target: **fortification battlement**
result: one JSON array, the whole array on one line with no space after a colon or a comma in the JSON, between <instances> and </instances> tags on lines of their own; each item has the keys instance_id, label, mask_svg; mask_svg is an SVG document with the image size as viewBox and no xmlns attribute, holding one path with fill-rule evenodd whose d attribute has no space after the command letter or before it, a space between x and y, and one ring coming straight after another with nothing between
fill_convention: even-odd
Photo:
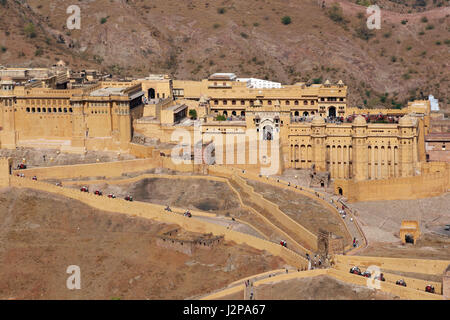
<instances>
[{"instance_id":1,"label":"fortification battlement","mask_svg":"<svg viewBox=\"0 0 450 320\"><path fill-rule=\"evenodd\" d=\"M203 234L183 231L181 228L176 228L162 233L157 237L164 241L168 240L169 241L174 241L180 243L185 243L194 245L199 246L210 246L221 243L224 239L224 235L215 236L211 233Z\"/></svg>"}]
</instances>

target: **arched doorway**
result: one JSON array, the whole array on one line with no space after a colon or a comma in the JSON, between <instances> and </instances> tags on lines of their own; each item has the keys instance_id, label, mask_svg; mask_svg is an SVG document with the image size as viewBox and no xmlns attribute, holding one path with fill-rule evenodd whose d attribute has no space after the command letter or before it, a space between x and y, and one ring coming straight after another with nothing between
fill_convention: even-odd
<instances>
[{"instance_id":1,"label":"arched doorway","mask_svg":"<svg viewBox=\"0 0 450 320\"><path fill-rule=\"evenodd\" d=\"M273 130L272 126L267 125L263 127L263 140L272 140L273 138Z\"/></svg>"},{"instance_id":2,"label":"arched doorway","mask_svg":"<svg viewBox=\"0 0 450 320\"><path fill-rule=\"evenodd\" d=\"M223 115L225 116L229 116L228 115L227 111L223 111Z\"/></svg>"},{"instance_id":3,"label":"arched doorway","mask_svg":"<svg viewBox=\"0 0 450 320\"><path fill-rule=\"evenodd\" d=\"M328 112L328 116L331 117L336 117L336 108L334 106L330 106L332 107L329 107Z\"/></svg>"},{"instance_id":4,"label":"arched doorway","mask_svg":"<svg viewBox=\"0 0 450 320\"><path fill-rule=\"evenodd\" d=\"M338 193L341 197L343 195L343 191L341 187L338 187Z\"/></svg>"},{"instance_id":5,"label":"arched doorway","mask_svg":"<svg viewBox=\"0 0 450 320\"><path fill-rule=\"evenodd\" d=\"M304 113L303 111L303 116L309 116L309 114L306 110Z\"/></svg>"},{"instance_id":6,"label":"arched doorway","mask_svg":"<svg viewBox=\"0 0 450 320\"><path fill-rule=\"evenodd\" d=\"M236 116L237 115L236 111L232 111L232 116Z\"/></svg>"},{"instance_id":7,"label":"arched doorway","mask_svg":"<svg viewBox=\"0 0 450 320\"><path fill-rule=\"evenodd\" d=\"M243 117L245 117L245 111L241 111L240 115Z\"/></svg>"},{"instance_id":8,"label":"arched doorway","mask_svg":"<svg viewBox=\"0 0 450 320\"><path fill-rule=\"evenodd\" d=\"M149 99L155 99L156 93L155 95L155 90L154 88L150 88L148 91L148 95Z\"/></svg>"},{"instance_id":9,"label":"arched doorway","mask_svg":"<svg viewBox=\"0 0 450 320\"><path fill-rule=\"evenodd\" d=\"M414 239L413 235L409 234L406 234L405 237L405 242L408 243L414 244Z\"/></svg>"},{"instance_id":10,"label":"arched doorway","mask_svg":"<svg viewBox=\"0 0 450 320\"><path fill-rule=\"evenodd\" d=\"M295 111L294 114L295 117L298 117L299 116L299 112L297 111Z\"/></svg>"}]
</instances>

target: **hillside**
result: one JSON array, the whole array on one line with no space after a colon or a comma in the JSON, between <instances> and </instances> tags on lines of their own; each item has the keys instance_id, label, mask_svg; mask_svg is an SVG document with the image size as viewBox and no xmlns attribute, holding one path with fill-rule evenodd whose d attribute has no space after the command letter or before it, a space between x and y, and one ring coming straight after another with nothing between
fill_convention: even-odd
<instances>
[{"instance_id":1,"label":"hillside","mask_svg":"<svg viewBox=\"0 0 450 320\"><path fill-rule=\"evenodd\" d=\"M280 268L285 264L283 260L245 245L239 245L226 241L208 250L199 249L189 255L157 245L157 235L175 227L153 221L94 209L80 202L52 194L28 189L2 188L0 192L0 292L0 299L108 299L180 299L210 292L250 275ZM66 281L69 276L66 272L68 265L78 265L81 271L81 290L67 290Z\"/></svg>"},{"instance_id":2,"label":"hillside","mask_svg":"<svg viewBox=\"0 0 450 320\"><path fill-rule=\"evenodd\" d=\"M150 73L168 73L177 78L200 79L214 72L234 72L242 77L251 76L264 78L289 84L297 81L318 82L328 79L335 82L341 79L350 86L350 105L383 106L398 106L410 99L432 94L442 102L445 109L450 105L449 91L450 31L450 9L448 0L420 0L341 1L325 0L324 7L319 0L251 0L247 1L225 0L216 2L205 0L178 1L172 0L100 0L75 2L81 9L81 30L67 30L67 9L74 1L0 0L0 64L11 66L47 66L62 58L72 69L97 68L123 75L146 75ZM369 30L365 27L366 17L364 4L373 2L383 7L381 30ZM284 25L281 20L286 16L290 16L290 23ZM339 6L333 9L333 2L340 2Z\"/></svg>"}]
</instances>

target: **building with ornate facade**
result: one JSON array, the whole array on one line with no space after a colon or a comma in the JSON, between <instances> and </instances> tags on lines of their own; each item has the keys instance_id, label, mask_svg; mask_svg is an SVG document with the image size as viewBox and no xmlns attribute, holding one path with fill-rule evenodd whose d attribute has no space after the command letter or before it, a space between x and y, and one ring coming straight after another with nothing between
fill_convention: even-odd
<instances>
[{"instance_id":1,"label":"building with ornate facade","mask_svg":"<svg viewBox=\"0 0 450 320\"><path fill-rule=\"evenodd\" d=\"M140 134L167 143L171 143L171 133L181 127L193 134L195 122L189 119L190 110L194 110L201 125L201 134L205 141L212 141L214 136L221 135L238 139L253 129L262 141L270 141L279 137L278 153L282 171L287 168L300 169L312 168L319 172L329 172L332 178L362 180L419 175L421 162L426 161L424 136L428 134L430 107L429 101L415 101L400 109L361 109L347 106L347 86L342 82L307 85L303 83L284 85L279 88L255 88L245 82L239 82L234 74L221 73L200 81L174 80L164 75L152 75L146 78L127 81L102 81L69 89L58 89L56 83L43 82L38 86L3 78L0 85L0 148L14 148L18 146L39 147L56 147L68 152L83 152L90 149L126 151L135 134ZM254 166L246 166L247 160L237 165L246 169L262 166L259 158ZM245 160L249 158L254 150L246 148Z\"/></svg>"}]
</instances>

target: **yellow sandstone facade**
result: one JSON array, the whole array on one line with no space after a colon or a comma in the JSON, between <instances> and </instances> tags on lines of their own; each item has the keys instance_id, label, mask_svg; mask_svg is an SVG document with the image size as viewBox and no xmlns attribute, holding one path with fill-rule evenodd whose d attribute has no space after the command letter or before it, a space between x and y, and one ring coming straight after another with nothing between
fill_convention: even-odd
<instances>
[{"instance_id":1,"label":"yellow sandstone facade","mask_svg":"<svg viewBox=\"0 0 450 320\"><path fill-rule=\"evenodd\" d=\"M0 143L2 148L14 148L18 146L41 147L56 147L68 152L83 152L87 149L119 149L126 146L131 141L132 127L132 119L141 117L143 112L142 101L143 94L140 84L116 82L100 83L83 88L75 89L31 88L24 86L16 86L10 81L2 81L0 88L0 122L2 130L0 132Z\"/></svg>"},{"instance_id":2,"label":"yellow sandstone facade","mask_svg":"<svg viewBox=\"0 0 450 320\"><path fill-rule=\"evenodd\" d=\"M211 136L224 135L233 140L251 130L255 131L257 136L271 144L274 137L279 137L278 155L280 162L279 173L288 168L300 169L312 168L317 171L329 171L333 179L352 179L356 181L420 175L421 162L425 160L424 136L428 133L430 106L428 101L416 101L401 109L373 109L367 110L349 107L347 103L347 88L342 81L332 85L328 80L323 84L308 85L301 83L273 88L257 88L240 81L232 74L217 74L200 81L188 81L174 80L165 75L152 75L148 78L129 81L104 81L71 89L60 89L19 84L10 80L2 80L0 86L0 148L33 147L56 147L69 152L83 152L87 150L129 150L133 135L137 133L169 143L174 130L181 128L194 133L194 122L188 119L191 110L195 110L201 125L201 135L204 141L214 140ZM244 162L238 165L243 168L259 167L262 163L260 158L253 167L247 161L256 149L246 148ZM383 122L372 117L383 113ZM226 121L216 121L219 116Z\"/></svg>"}]
</instances>

